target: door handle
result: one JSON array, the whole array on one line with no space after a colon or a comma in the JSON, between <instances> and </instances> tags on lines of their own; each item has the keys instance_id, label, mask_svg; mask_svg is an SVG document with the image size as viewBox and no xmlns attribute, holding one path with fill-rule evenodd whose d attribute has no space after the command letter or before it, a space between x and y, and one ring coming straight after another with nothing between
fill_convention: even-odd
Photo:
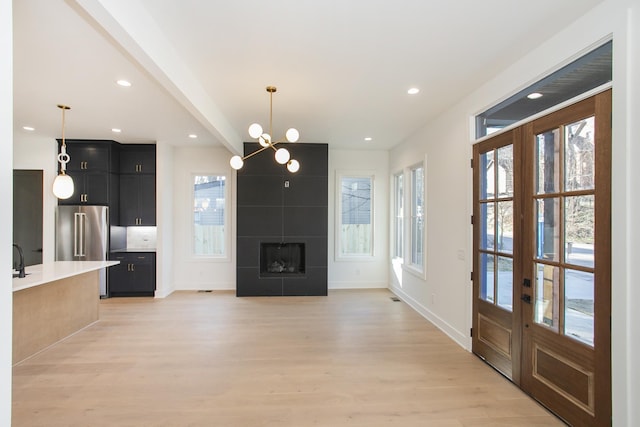
<instances>
[{"instance_id":1,"label":"door handle","mask_svg":"<svg viewBox=\"0 0 640 427\"><path fill-rule=\"evenodd\" d=\"M528 304L531 304L531 296L526 294L524 294L521 296L521 300Z\"/></svg>"},{"instance_id":2,"label":"door handle","mask_svg":"<svg viewBox=\"0 0 640 427\"><path fill-rule=\"evenodd\" d=\"M531 287L531 280L527 278L526 277L523 281L523 286L529 288Z\"/></svg>"},{"instance_id":3,"label":"door handle","mask_svg":"<svg viewBox=\"0 0 640 427\"><path fill-rule=\"evenodd\" d=\"M79 228L79 213L74 213L74 218L73 239L73 256L79 256L78 251Z\"/></svg>"},{"instance_id":4,"label":"door handle","mask_svg":"<svg viewBox=\"0 0 640 427\"><path fill-rule=\"evenodd\" d=\"M86 251L85 242L85 232L86 218L86 214L84 213L78 213L79 221L79 245L78 256L86 256L85 249Z\"/></svg>"}]
</instances>

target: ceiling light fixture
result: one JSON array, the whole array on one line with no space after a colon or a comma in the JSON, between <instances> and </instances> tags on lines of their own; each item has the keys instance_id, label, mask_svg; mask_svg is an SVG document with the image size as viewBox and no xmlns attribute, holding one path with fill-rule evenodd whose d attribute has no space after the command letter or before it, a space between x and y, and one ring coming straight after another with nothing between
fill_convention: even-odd
<instances>
[{"instance_id":1,"label":"ceiling light fixture","mask_svg":"<svg viewBox=\"0 0 640 427\"><path fill-rule=\"evenodd\" d=\"M368 142L372 141L372 137L365 137L364 140Z\"/></svg>"},{"instance_id":2,"label":"ceiling light fixture","mask_svg":"<svg viewBox=\"0 0 640 427\"><path fill-rule=\"evenodd\" d=\"M199 137L195 134L189 134L188 137L192 139L196 139Z\"/></svg>"},{"instance_id":3,"label":"ceiling light fixture","mask_svg":"<svg viewBox=\"0 0 640 427\"><path fill-rule=\"evenodd\" d=\"M35 128L30 126L23 126L23 129L30 132L35 130Z\"/></svg>"},{"instance_id":4,"label":"ceiling light fixture","mask_svg":"<svg viewBox=\"0 0 640 427\"><path fill-rule=\"evenodd\" d=\"M543 94L536 92L534 92L527 95L527 98L532 100L541 98L543 95Z\"/></svg>"},{"instance_id":5,"label":"ceiling light fixture","mask_svg":"<svg viewBox=\"0 0 640 427\"><path fill-rule=\"evenodd\" d=\"M413 87L415 88L412 88L408 89L407 93L411 95L419 94L420 90L421 89Z\"/></svg>"},{"instance_id":6,"label":"ceiling light fixture","mask_svg":"<svg viewBox=\"0 0 640 427\"><path fill-rule=\"evenodd\" d=\"M242 168L245 160L271 147L275 152L275 158L276 162L287 165L287 169L293 173L297 172L300 167L300 163L296 159L291 159L289 151L285 148L276 148L275 146L286 141L292 143L298 142L299 136L299 132L294 128L290 128L285 132L285 137L273 143L272 136L272 100L273 94L278 89L274 86L267 86L266 90L270 95L269 132L265 134L261 125L257 123L251 124L248 130L249 134L252 138L258 139L259 144L263 147L243 157L236 155L230 159L230 164L232 168L238 170Z\"/></svg>"},{"instance_id":7,"label":"ceiling light fixture","mask_svg":"<svg viewBox=\"0 0 640 427\"><path fill-rule=\"evenodd\" d=\"M131 87L132 85L129 81L120 79L122 80L117 80L117 84L123 87Z\"/></svg>"},{"instance_id":8,"label":"ceiling light fixture","mask_svg":"<svg viewBox=\"0 0 640 427\"><path fill-rule=\"evenodd\" d=\"M112 130L111 128L112 132L117 133L121 133L122 131L121 129L117 128L112 128Z\"/></svg>"},{"instance_id":9,"label":"ceiling light fixture","mask_svg":"<svg viewBox=\"0 0 640 427\"><path fill-rule=\"evenodd\" d=\"M66 175L66 164L69 162L70 158L66 151L65 134L65 111L71 108L68 106L60 104L56 106L62 110L62 139L60 148L60 152L57 157L57 159L60 164L60 171L53 183L53 194L60 199L67 199L73 195L74 189L74 183L72 178L68 175Z\"/></svg>"}]
</instances>

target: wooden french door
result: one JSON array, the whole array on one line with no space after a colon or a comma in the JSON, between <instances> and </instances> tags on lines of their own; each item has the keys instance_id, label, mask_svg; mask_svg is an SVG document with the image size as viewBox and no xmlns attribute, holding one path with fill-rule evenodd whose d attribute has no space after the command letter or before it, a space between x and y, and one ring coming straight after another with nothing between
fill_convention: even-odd
<instances>
[{"instance_id":1,"label":"wooden french door","mask_svg":"<svg viewBox=\"0 0 640 427\"><path fill-rule=\"evenodd\" d=\"M611 425L611 347L610 343L611 281L611 198L611 94L609 90L474 146L474 298L473 351L510 378L525 391L572 425ZM509 161L508 152L513 152L513 160Z\"/></svg>"},{"instance_id":2,"label":"wooden french door","mask_svg":"<svg viewBox=\"0 0 640 427\"><path fill-rule=\"evenodd\" d=\"M517 256L521 242L520 222L515 219L521 217L520 209L522 193L520 189L522 177L520 129L501 134L474 146L474 276L473 333L473 351L514 382L519 382L519 374L521 339L520 324L520 300L514 297L514 286L516 277L520 276L521 261Z\"/></svg>"}]
</instances>

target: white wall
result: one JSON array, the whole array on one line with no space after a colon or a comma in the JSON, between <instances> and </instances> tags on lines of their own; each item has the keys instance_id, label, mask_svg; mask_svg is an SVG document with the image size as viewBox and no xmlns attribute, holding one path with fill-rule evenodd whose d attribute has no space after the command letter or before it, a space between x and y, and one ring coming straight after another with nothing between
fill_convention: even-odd
<instances>
[{"instance_id":1,"label":"white wall","mask_svg":"<svg viewBox=\"0 0 640 427\"><path fill-rule=\"evenodd\" d=\"M173 262L174 270L173 279L176 290L209 290L236 289L235 279L236 275L235 252L236 229L235 224L236 215L235 210L235 179L236 173L229 167L229 159L232 155L226 148L180 148L174 150L173 155L173 220ZM194 174L226 175L229 180L228 185L228 195L231 199L230 208L226 213L229 221L228 250L228 257L224 259L197 259L192 256L191 241L191 228L193 217L192 191Z\"/></svg>"},{"instance_id":2,"label":"white wall","mask_svg":"<svg viewBox=\"0 0 640 427\"><path fill-rule=\"evenodd\" d=\"M13 120L13 84L12 45L13 41L12 32L12 0L0 0L0 75L4 77L0 81L0 142L3 154L0 158L0 199L7 201L13 198L12 162ZM0 268L0 426L11 426L12 360L12 283L10 277L11 268L9 262L3 262ZM12 259L12 209L6 209L0 224L0 259L7 260Z\"/></svg>"},{"instance_id":3,"label":"white wall","mask_svg":"<svg viewBox=\"0 0 640 427\"><path fill-rule=\"evenodd\" d=\"M389 230L388 225L389 215L388 151L369 151L335 150L329 149L328 210L328 289L361 288L388 288L388 267L386 261L389 257ZM336 243L335 238L337 199L341 193L336 190L336 177L337 173L366 173L374 176L374 257L367 260L336 260Z\"/></svg>"},{"instance_id":4,"label":"white wall","mask_svg":"<svg viewBox=\"0 0 640 427\"><path fill-rule=\"evenodd\" d=\"M637 190L640 174L635 166L640 160L639 136L640 50L640 5L634 0L608 0L566 27L561 33L542 44L461 101L390 153L390 169L392 173L426 156L427 176L427 280L422 280L404 273L401 281L394 278L391 287L465 347L470 348L469 329L471 325L471 283L469 279L472 228L470 224L472 183L469 162L472 140L471 118L478 112L524 87L549 71L557 68L613 34L614 44L614 95L612 236L613 240L612 321L613 417L615 425L625 426L640 422L640 369L635 362L640 359L640 315L632 304L640 298L640 292L632 279L640 276L640 230L635 218L640 207L640 194ZM464 260L458 257L461 247ZM431 299L435 293L435 304Z\"/></svg>"},{"instance_id":5,"label":"white wall","mask_svg":"<svg viewBox=\"0 0 640 427\"><path fill-rule=\"evenodd\" d=\"M156 147L156 213L157 234L156 257L156 287L155 296L160 298L170 295L175 289L175 284L173 280L174 232L173 208L174 202L174 178L173 159L175 148L169 144L158 143Z\"/></svg>"},{"instance_id":6,"label":"white wall","mask_svg":"<svg viewBox=\"0 0 640 427\"><path fill-rule=\"evenodd\" d=\"M425 169L426 239L426 280L397 266L391 270L391 289L423 315L439 327L462 346L469 348L470 307L469 302L470 276L469 260L470 232L470 201L471 193L469 182L471 175L470 165L471 147L467 143L469 134L466 120L461 121L455 115L450 118L440 117L435 125L424 128L401 146L392 151L390 161L390 173L395 174L423 160ZM409 191L409 179L405 173L405 192ZM411 209L406 203L405 210Z\"/></svg>"}]
</instances>

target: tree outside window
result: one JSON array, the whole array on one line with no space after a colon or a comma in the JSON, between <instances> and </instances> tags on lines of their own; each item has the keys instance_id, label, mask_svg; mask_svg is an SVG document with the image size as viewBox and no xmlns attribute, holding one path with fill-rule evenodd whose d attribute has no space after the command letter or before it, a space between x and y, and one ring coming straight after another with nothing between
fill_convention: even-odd
<instances>
[{"instance_id":1,"label":"tree outside window","mask_svg":"<svg viewBox=\"0 0 640 427\"><path fill-rule=\"evenodd\" d=\"M193 181L193 253L197 256L222 257L226 255L225 221L226 201L226 177L214 175L195 175Z\"/></svg>"}]
</instances>

